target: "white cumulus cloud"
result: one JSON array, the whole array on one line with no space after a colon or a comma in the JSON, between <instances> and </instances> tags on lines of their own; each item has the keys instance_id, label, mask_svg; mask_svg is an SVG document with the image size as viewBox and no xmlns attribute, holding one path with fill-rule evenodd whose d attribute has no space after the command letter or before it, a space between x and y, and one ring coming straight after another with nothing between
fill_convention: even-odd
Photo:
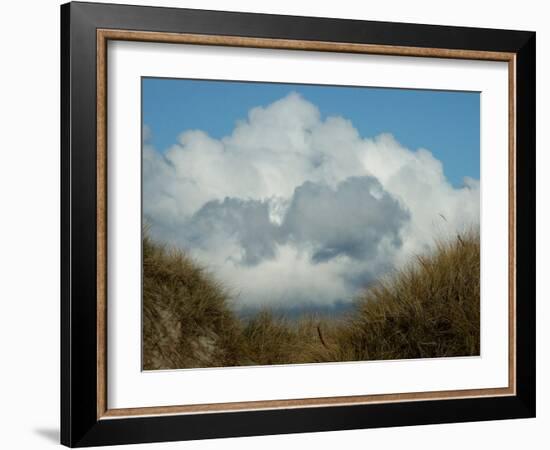
<instances>
[{"instance_id":1,"label":"white cumulus cloud","mask_svg":"<svg viewBox=\"0 0 550 450\"><path fill-rule=\"evenodd\" d=\"M404 147L389 133L370 138L361 137L351 122L343 117L322 118L317 106L293 92L285 97L267 106L253 108L246 119L238 122L230 135L218 140L199 130L185 130L173 146L161 154L149 144L150 131L145 126L143 156L143 203L145 220L150 224L153 237L182 248L210 270L235 293L237 306L252 307L267 305L277 306L328 305L351 300L363 286L388 270L406 263L412 255L427 250L435 238L479 224L479 181L466 178L463 187L455 189L445 177L442 164L426 149L411 150Z\"/></svg>"}]
</instances>

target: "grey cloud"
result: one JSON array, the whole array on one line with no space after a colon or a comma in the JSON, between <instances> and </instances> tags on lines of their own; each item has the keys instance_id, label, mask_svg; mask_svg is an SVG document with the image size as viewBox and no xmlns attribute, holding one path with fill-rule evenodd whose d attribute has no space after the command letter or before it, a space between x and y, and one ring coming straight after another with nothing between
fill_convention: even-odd
<instances>
[{"instance_id":1,"label":"grey cloud","mask_svg":"<svg viewBox=\"0 0 550 450\"><path fill-rule=\"evenodd\" d=\"M281 224L273 223L269 218L270 200L226 198L222 202L215 200L207 203L195 213L181 231L189 248L210 248L226 245L230 241L236 243L241 249L240 259L233 257L234 262L246 265L257 265L263 261L276 258L277 244L289 244L310 252L312 263L322 263L340 256L345 256L358 261L374 261L378 253L378 247L383 238L389 241L397 249L401 244L399 236L400 229L409 218L408 214L391 195L386 192L373 176L350 177L333 188L321 183L305 182L295 190Z\"/></svg>"},{"instance_id":2,"label":"grey cloud","mask_svg":"<svg viewBox=\"0 0 550 450\"><path fill-rule=\"evenodd\" d=\"M216 200L208 202L195 214L184 228L183 232L190 247L210 245L209 238L219 242L228 239L237 241L244 253L240 262L247 265L255 265L265 259L269 259L275 257L275 244L277 239L278 229L269 221L269 206L267 202L249 199L245 200L234 198L227 198L222 202Z\"/></svg>"},{"instance_id":3,"label":"grey cloud","mask_svg":"<svg viewBox=\"0 0 550 450\"><path fill-rule=\"evenodd\" d=\"M376 257L378 245L383 238L389 238L395 247L401 246L399 231L405 222L409 220L409 215L390 194L385 191L377 180L371 176L351 177L342 182L334 189L322 184L307 182L296 189L282 226L288 239L299 245L307 243L313 247L313 262L323 262L343 254L357 261Z\"/></svg>"}]
</instances>

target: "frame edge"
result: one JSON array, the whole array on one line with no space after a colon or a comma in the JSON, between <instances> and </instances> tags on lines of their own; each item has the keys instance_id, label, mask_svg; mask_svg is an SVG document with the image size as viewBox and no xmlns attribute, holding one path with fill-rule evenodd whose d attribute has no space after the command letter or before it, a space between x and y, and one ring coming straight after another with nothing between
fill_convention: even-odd
<instances>
[{"instance_id":1,"label":"frame edge","mask_svg":"<svg viewBox=\"0 0 550 450\"><path fill-rule=\"evenodd\" d=\"M73 167L82 169L82 149L76 156L77 161L73 162L74 151L79 149L72 135L76 120L71 105L76 105L71 86L75 76L73 69L78 67L77 59L83 58L74 45L76 33L80 36L106 24L96 18L98 11L106 12L117 7L133 8L125 5L101 5L86 3L61 5L61 443L68 446L82 446L178 440L336 430L405 425L402 419L396 418L393 424L387 425L389 410L381 413L383 417L366 423L366 417L379 408L370 408L370 414L359 414L368 410L361 407L337 407L350 422L346 424L339 419L327 424L326 409L320 407L301 427L291 423L306 414L301 408L289 413L275 431L272 425L259 423L261 417L282 417L280 412L268 411L258 413L250 419L258 425L258 432L251 432L237 422L247 420L246 412L223 414L234 427L234 435L230 424L222 424L218 433L205 428L195 433L188 429L175 430L178 416L104 420L91 420L87 411L90 395L82 393L83 385L96 384L96 375L86 374L84 383L74 377L83 375L84 363L74 359L76 345L83 345L82 332L72 328L73 318L80 319L90 306L78 306L73 295L76 291L72 286L73 269L79 279L85 277L77 272L83 268L73 260L72 243L77 242L72 229L74 219L72 190L76 183L72 179ZM517 297L523 291L521 306L518 303L518 315L525 321L518 329L517 377L518 391L515 397L495 401L493 419L534 417L536 413L535 358L534 248L535 175L535 32L510 32L521 34L522 43L517 50L517 113L518 119L516 141L517 163L516 174L521 180L517 187L523 207L517 208L518 252L518 267L524 267L518 272ZM482 416L492 409L486 402L447 400L446 413L437 419L429 411L422 411L423 402L416 406L397 405L391 409L401 415L406 411L420 411L420 416L412 419L410 425L433 423L491 420ZM170 426L175 428L162 439L155 430ZM187 425L210 422L191 415ZM473 405L478 405L480 411L471 418L465 416ZM84 13L94 11L90 20L84 20ZM220 417L211 419L210 424L222 422ZM352 419L350 411L354 411L360 416ZM455 413L448 411L452 404L457 409ZM76 216L81 224L84 217ZM80 24L85 28L77 33ZM79 309L75 313L73 305Z\"/></svg>"}]
</instances>

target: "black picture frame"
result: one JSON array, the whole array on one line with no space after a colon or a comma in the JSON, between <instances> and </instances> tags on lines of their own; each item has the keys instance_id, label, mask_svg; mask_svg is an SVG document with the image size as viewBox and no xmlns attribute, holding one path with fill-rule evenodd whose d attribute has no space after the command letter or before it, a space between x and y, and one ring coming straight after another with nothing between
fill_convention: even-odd
<instances>
[{"instance_id":1,"label":"black picture frame","mask_svg":"<svg viewBox=\"0 0 550 450\"><path fill-rule=\"evenodd\" d=\"M61 5L61 444L73 447L321 431L534 417L536 408L535 341L535 49L536 34L532 32L258 14L73 2ZM516 57L516 346L516 395L510 396L365 404L200 414L167 415L104 419L97 417L98 350L97 343L97 219L96 59L97 29L130 30L366 44L428 48L436 48L515 53Z\"/></svg>"}]
</instances>

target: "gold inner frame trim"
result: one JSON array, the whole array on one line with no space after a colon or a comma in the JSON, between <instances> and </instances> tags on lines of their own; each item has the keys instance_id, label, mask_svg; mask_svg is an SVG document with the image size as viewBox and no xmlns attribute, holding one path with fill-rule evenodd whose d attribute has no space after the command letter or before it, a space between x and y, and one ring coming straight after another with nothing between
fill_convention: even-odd
<instances>
[{"instance_id":1,"label":"gold inner frame trim","mask_svg":"<svg viewBox=\"0 0 550 450\"><path fill-rule=\"evenodd\" d=\"M396 46L318 41L312 41L209 35L105 29L97 29L97 220L97 399L97 419L114 419L123 417L226 412L247 410L278 409L382 403L410 401L437 400L483 397L510 396L516 394L516 202L515 140L516 120L516 53L452 49ZM109 40L240 47L387 55L497 61L508 62L509 84L509 146L508 150L509 170L509 235L508 239L509 253L509 380L508 387L497 388L348 396L203 404L194 405L154 406L147 407L108 409L107 400L107 175L107 44Z\"/></svg>"}]
</instances>

